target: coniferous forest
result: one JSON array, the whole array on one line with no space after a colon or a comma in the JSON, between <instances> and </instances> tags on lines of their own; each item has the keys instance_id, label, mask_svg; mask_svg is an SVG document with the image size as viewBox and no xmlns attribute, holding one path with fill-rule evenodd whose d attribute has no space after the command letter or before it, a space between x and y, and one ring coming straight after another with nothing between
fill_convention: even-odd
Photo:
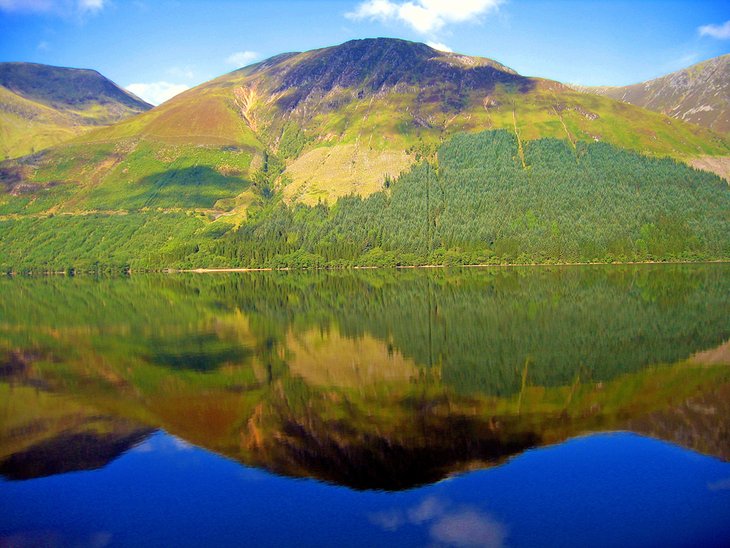
<instances>
[{"instance_id":1,"label":"coniferous forest","mask_svg":"<svg viewBox=\"0 0 730 548\"><path fill-rule=\"evenodd\" d=\"M730 191L726 183L715 175L695 170L674 160L647 157L602 143L576 144L550 138L522 143L506 131L489 131L478 134L460 134L443 144L437 153L394 180L385 179L382 190L365 198L350 195L331 205L287 204L274 192L239 226L205 221L186 213L131 212L123 216L99 216L94 222L62 217L5 221L0 236L0 265L7 271L28 268L67 269L149 269L207 267L318 267L581 262L612 262L727 259L730 255Z\"/></svg>"}]
</instances>

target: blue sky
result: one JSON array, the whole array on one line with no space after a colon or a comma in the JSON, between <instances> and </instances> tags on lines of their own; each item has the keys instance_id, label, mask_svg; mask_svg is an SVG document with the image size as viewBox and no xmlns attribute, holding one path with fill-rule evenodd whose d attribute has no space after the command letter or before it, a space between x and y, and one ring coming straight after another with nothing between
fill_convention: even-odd
<instances>
[{"instance_id":1,"label":"blue sky","mask_svg":"<svg viewBox=\"0 0 730 548\"><path fill-rule=\"evenodd\" d=\"M153 102L251 62L286 51L300 51L337 44L355 38L386 36L428 42L462 53L493 58L523 74L588 85L623 85L649 79L730 51L730 5L727 1L591 0L301 0L245 1L185 0L0 0L0 61L28 61L65 66L92 68Z\"/></svg>"}]
</instances>

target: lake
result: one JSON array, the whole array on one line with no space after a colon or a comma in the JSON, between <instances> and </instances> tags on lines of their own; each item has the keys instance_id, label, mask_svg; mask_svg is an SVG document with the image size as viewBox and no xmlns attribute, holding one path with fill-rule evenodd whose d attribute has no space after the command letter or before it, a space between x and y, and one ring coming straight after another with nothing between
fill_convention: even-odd
<instances>
[{"instance_id":1,"label":"lake","mask_svg":"<svg viewBox=\"0 0 730 548\"><path fill-rule=\"evenodd\" d=\"M0 546L274 545L329 546L730 546L730 264L379 270L147 275L113 278L0 278Z\"/></svg>"}]
</instances>

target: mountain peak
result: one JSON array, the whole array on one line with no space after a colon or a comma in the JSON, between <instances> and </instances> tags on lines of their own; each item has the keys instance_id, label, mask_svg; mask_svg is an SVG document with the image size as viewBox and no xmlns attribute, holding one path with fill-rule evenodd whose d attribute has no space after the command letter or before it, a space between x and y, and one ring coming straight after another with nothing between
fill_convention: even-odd
<instances>
[{"instance_id":1,"label":"mountain peak","mask_svg":"<svg viewBox=\"0 0 730 548\"><path fill-rule=\"evenodd\" d=\"M447 87L457 95L461 96L475 89L488 94L498 83L513 86L523 92L533 88L533 80L521 76L511 69L489 59L439 51L425 44L392 38L369 38L349 41L339 45L285 57L276 66L277 93L292 91L280 105L286 109L294 108L309 96L326 94L335 89L355 89L362 95L381 92L387 89L412 87L427 95L437 89L442 90Z\"/></svg>"},{"instance_id":2,"label":"mountain peak","mask_svg":"<svg viewBox=\"0 0 730 548\"><path fill-rule=\"evenodd\" d=\"M115 103L137 112L149 110L152 106L117 85L95 70L61 67L25 62L0 63L0 85L25 98L57 108L82 108L91 103L111 104Z\"/></svg>"},{"instance_id":3,"label":"mountain peak","mask_svg":"<svg viewBox=\"0 0 730 548\"><path fill-rule=\"evenodd\" d=\"M0 111L3 115L0 125L0 134L4 135L0 143L0 158L13 157L31 153L41 148L59 143L98 126L111 124L148 110L153 107L93 70L60 67L24 62L0 62Z\"/></svg>"},{"instance_id":4,"label":"mountain peak","mask_svg":"<svg viewBox=\"0 0 730 548\"><path fill-rule=\"evenodd\" d=\"M577 88L586 91L603 95L665 114L674 118L704 126L722 133L730 132L730 53L718 57L706 60L691 66L652 80L622 87L603 87Z\"/></svg>"}]
</instances>

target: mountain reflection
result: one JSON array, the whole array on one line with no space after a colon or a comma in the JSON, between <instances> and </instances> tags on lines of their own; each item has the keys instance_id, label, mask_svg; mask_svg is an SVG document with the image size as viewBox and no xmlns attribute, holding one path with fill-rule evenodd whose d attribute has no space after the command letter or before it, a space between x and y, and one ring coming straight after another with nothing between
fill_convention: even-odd
<instances>
[{"instance_id":1,"label":"mountain reflection","mask_svg":"<svg viewBox=\"0 0 730 548\"><path fill-rule=\"evenodd\" d=\"M460 471L495 465L531 447L559 442L582 433L626 429L658 437L729 460L730 374L730 268L726 265L536 268L175 275L93 280L57 278L0 280L0 399L4 407L0 424L0 474L9 479L23 479L103 466L159 428L186 441L279 474L312 477L360 489L404 489L438 480ZM434 531L451 534L449 523L467 518L445 513L434 522ZM499 533L472 519L483 534Z\"/></svg>"}]
</instances>

